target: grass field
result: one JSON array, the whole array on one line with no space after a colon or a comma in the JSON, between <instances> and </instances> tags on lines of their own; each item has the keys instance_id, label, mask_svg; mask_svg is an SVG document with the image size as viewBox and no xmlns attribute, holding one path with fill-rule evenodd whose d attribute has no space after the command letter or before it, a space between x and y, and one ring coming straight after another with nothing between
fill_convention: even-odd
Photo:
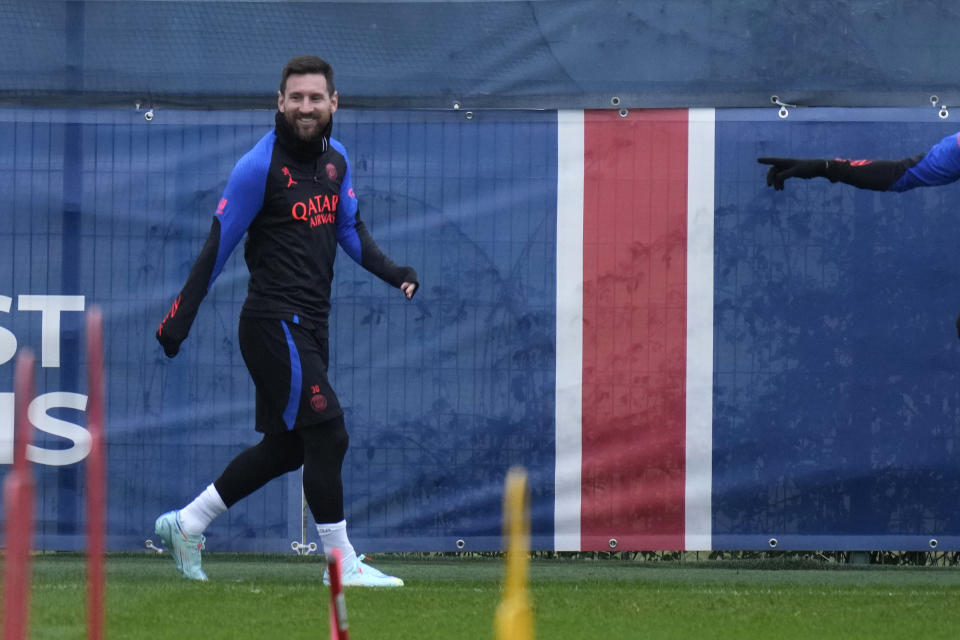
<instances>
[{"instance_id":1,"label":"grass field","mask_svg":"<svg viewBox=\"0 0 960 640\"><path fill-rule=\"evenodd\" d=\"M537 637L541 639L761 638L766 639L954 639L960 636L960 569L951 567L894 567L830 565L770 570L771 565L713 561L709 563L568 559L532 561L530 571ZM111 639L177 640L258 638L310 639L328 638L328 591L321 585L322 556L206 554L204 564L211 581L199 584L181 578L166 555L108 555L106 634ZM491 639L493 615L499 599L503 568L498 558L435 557L429 559L387 556L373 560L377 567L404 578L407 586L400 589L347 589L346 598L351 639ZM31 639L85 638L85 559L77 554L47 554L34 557L31 623Z\"/></svg>"}]
</instances>

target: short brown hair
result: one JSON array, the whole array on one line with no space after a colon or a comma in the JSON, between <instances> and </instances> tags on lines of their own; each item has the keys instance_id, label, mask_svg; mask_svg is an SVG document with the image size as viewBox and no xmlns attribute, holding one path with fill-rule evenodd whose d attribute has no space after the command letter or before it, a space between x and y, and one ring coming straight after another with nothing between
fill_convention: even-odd
<instances>
[{"instance_id":1,"label":"short brown hair","mask_svg":"<svg viewBox=\"0 0 960 640\"><path fill-rule=\"evenodd\" d=\"M321 74L325 77L329 95L331 96L335 93L334 77L334 73L331 65L321 58L314 56L297 56L289 60L283 68L280 90L281 94L285 93L286 84L288 77L292 75Z\"/></svg>"}]
</instances>

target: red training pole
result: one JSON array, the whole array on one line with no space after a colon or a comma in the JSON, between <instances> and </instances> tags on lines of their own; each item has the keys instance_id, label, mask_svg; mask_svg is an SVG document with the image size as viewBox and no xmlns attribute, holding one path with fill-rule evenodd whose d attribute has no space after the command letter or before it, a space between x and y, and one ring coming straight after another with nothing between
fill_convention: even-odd
<instances>
[{"instance_id":1,"label":"red training pole","mask_svg":"<svg viewBox=\"0 0 960 640\"><path fill-rule=\"evenodd\" d=\"M106 491L105 486L104 423L105 407L103 341L103 318L99 307L92 307L86 316L86 340L88 399L88 429L91 440L91 446L86 465L87 496L86 500L87 522L87 582L88 614L87 623L89 640L103 640L105 605L104 601L105 585L104 564Z\"/></svg>"},{"instance_id":2,"label":"red training pole","mask_svg":"<svg viewBox=\"0 0 960 640\"><path fill-rule=\"evenodd\" d=\"M339 549L333 549L328 556L328 570L330 581L330 640L349 640L348 624L344 593L341 576L342 555Z\"/></svg>"},{"instance_id":3,"label":"red training pole","mask_svg":"<svg viewBox=\"0 0 960 640\"><path fill-rule=\"evenodd\" d=\"M35 358L30 350L24 349L18 357L15 365L14 400L15 423L14 427L13 466L4 479L3 494L6 519L5 528L6 550L4 568L4 618L3 627L5 640L23 640L28 637L31 582L30 549L34 530L33 511L34 488L31 470L26 459L26 452L31 434L28 409L34 395L34 380Z\"/></svg>"}]
</instances>

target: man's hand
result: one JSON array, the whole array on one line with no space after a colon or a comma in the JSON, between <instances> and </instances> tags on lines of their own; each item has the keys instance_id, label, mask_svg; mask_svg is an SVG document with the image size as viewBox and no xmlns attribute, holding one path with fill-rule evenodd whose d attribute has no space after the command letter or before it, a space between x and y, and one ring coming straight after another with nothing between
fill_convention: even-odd
<instances>
[{"instance_id":1,"label":"man's hand","mask_svg":"<svg viewBox=\"0 0 960 640\"><path fill-rule=\"evenodd\" d=\"M186 337L186 335L181 335L177 325L180 324L175 319L181 306L182 296L178 296L165 316L158 327L155 336L158 341L162 346L167 357L172 358L177 355L180 345Z\"/></svg>"},{"instance_id":2,"label":"man's hand","mask_svg":"<svg viewBox=\"0 0 960 640\"><path fill-rule=\"evenodd\" d=\"M398 268L402 271L400 271L397 279L402 279L402 284L400 285L400 289L408 300L411 299L419 288L419 281L417 273L412 267L406 266Z\"/></svg>"},{"instance_id":3,"label":"man's hand","mask_svg":"<svg viewBox=\"0 0 960 640\"><path fill-rule=\"evenodd\" d=\"M777 190L782 190L784 186L784 181L789 178L802 178L807 179L815 177L825 177L829 161L822 159L803 159L768 157L761 157L756 160L762 164L771 165L766 177L767 185L772 186Z\"/></svg>"},{"instance_id":4,"label":"man's hand","mask_svg":"<svg viewBox=\"0 0 960 640\"><path fill-rule=\"evenodd\" d=\"M165 355L169 358L175 357L179 351L179 348L182 341L170 337L168 333L164 333L164 328L162 324L158 328L156 334L156 338L163 348Z\"/></svg>"}]
</instances>

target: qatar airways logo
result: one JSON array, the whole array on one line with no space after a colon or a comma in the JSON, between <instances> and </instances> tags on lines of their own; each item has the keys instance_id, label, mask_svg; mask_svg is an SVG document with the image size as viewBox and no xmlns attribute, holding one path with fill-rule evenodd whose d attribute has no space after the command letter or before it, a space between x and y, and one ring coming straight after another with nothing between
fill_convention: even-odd
<instances>
[{"instance_id":1,"label":"qatar airways logo","mask_svg":"<svg viewBox=\"0 0 960 640\"><path fill-rule=\"evenodd\" d=\"M320 194L306 200L294 203L291 209L292 217L297 220L308 223L311 228L327 224L333 224L336 220L336 213L339 197L338 195L330 195Z\"/></svg>"},{"instance_id":2,"label":"qatar airways logo","mask_svg":"<svg viewBox=\"0 0 960 640\"><path fill-rule=\"evenodd\" d=\"M28 409L28 420L36 429L70 442L70 447L49 449L28 444L26 458L33 463L54 466L64 466L81 461L88 455L91 445L90 434L83 426L51 416L49 412L58 409L69 409L85 411L87 404L87 395L62 391L43 393L30 401ZM86 299L82 296L38 295L18 295L16 308L17 312L38 312L41 329L41 352L40 363L43 368L59 368L61 364L60 350L61 336L61 316L68 312L84 312ZM12 464L13 459L15 393L0 393L0 464ZM8 329L0 326L0 366L11 366L18 347L16 336ZM14 298L0 295L0 313L11 313Z\"/></svg>"}]
</instances>

